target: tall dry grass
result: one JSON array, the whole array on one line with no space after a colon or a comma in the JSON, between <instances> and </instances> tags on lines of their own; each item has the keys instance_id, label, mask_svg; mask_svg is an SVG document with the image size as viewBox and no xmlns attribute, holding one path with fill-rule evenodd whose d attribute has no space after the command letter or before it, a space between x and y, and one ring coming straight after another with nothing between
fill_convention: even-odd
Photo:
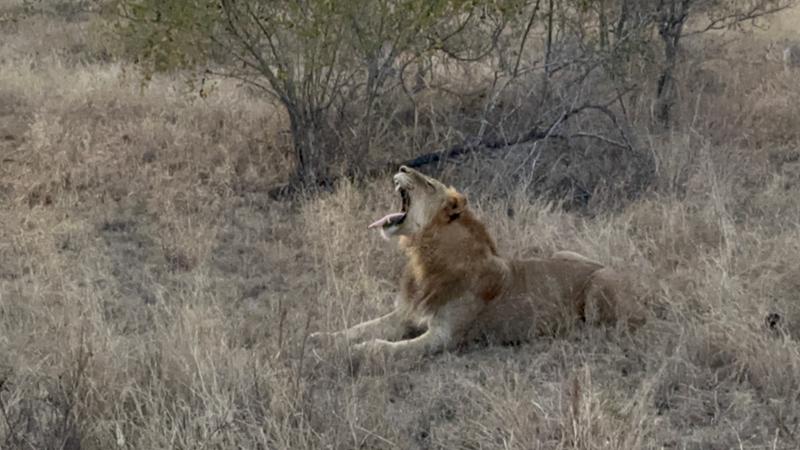
<instances>
[{"instance_id":1,"label":"tall dry grass","mask_svg":"<svg viewBox=\"0 0 800 450\"><path fill-rule=\"evenodd\" d=\"M265 190L287 170L285 120L270 104L233 83L222 83L204 100L177 75L160 77L143 89L130 66L104 60L87 22L52 13L25 14L19 1L0 2L0 17L13 14L17 21L0 29L0 333L0 448L133 448L582 448L798 448L800 444L800 264L800 220L796 125L798 87L780 66L749 66L732 50L733 71L708 63L720 90L682 91L693 120L685 133L647 136L646 148L657 160L655 189L635 201L606 209L600 194L587 215L566 211L555 201L531 196L527 183L509 186L506 180L517 161L471 159L440 176L467 191L471 205L488 225L505 255L523 258L569 248L610 264L630 275L651 318L634 336L596 328L513 347L474 347L428 359L413 369L352 378L329 361L313 364L303 343L308 332L340 328L388 311L395 295L401 255L364 226L397 203L388 180L340 184L334 192L311 195L293 204L271 201Z\"/></svg>"}]
</instances>

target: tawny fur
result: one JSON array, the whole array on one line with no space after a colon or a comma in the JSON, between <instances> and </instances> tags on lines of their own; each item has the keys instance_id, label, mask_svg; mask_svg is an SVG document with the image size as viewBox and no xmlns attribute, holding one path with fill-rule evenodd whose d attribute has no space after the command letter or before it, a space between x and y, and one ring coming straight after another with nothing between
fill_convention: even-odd
<instances>
[{"instance_id":1,"label":"tawny fur","mask_svg":"<svg viewBox=\"0 0 800 450\"><path fill-rule=\"evenodd\" d=\"M567 251L559 252L548 258L508 260L499 256L496 245L486 228L467 206L466 198L454 189L404 166L394 177L398 189L407 192L410 204L401 223L384 224L382 232L387 237L397 236L408 257L396 309L385 316L336 333L314 333L312 342L341 339L362 343L355 346L353 353L358 360L415 357L450 349L474 339L487 338L499 341L523 341L545 333L559 333L581 323L612 324L622 320L632 328L645 321L642 311L626 291L624 281L618 273L582 255ZM404 339L413 329L425 329L423 334L412 339Z\"/></svg>"},{"instance_id":2,"label":"tawny fur","mask_svg":"<svg viewBox=\"0 0 800 450\"><path fill-rule=\"evenodd\" d=\"M487 301L495 299L500 293L508 275L508 268L505 262L498 256L495 243L489 235L484 225L475 218L471 211L462 208L457 219L451 219L446 207L438 217L416 235L400 237L400 242L408 257L402 285L403 290L402 295L404 301L422 312L433 313L442 305L450 300L466 294L477 296Z\"/></svg>"}]
</instances>

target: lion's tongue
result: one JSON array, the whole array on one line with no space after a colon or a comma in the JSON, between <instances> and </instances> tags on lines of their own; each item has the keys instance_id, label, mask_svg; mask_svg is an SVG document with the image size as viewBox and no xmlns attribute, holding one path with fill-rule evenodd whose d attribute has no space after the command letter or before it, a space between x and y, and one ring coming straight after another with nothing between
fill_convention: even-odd
<instances>
[{"instance_id":1,"label":"lion's tongue","mask_svg":"<svg viewBox=\"0 0 800 450\"><path fill-rule=\"evenodd\" d=\"M399 212L397 213L391 213L378 220L371 224L370 224L368 228L372 228L388 226L400 221L403 217L405 213Z\"/></svg>"}]
</instances>

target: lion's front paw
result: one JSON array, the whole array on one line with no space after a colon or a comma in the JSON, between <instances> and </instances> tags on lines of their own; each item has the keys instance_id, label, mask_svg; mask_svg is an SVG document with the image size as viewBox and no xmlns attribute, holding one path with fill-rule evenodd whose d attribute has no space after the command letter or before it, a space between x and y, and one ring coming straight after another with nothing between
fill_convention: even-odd
<instances>
[{"instance_id":1,"label":"lion's front paw","mask_svg":"<svg viewBox=\"0 0 800 450\"><path fill-rule=\"evenodd\" d=\"M340 363L341 360L340 355L347 350L345 342L337 337L336 333L320 332L316 332L308 335L304 344L304 360L311 372L319 374L326 373L334 373L342 370Z\"/></svg>"},{"instance_id":2,"label":"lion's front paw","mask_svg":"<svg viewBox=\"0 0 800 450\"><path fill-rule=\"evenodd\" d=\"M350 355L351 369L354 373L362 373L366 374L375 372L386 367L390 360L391 345L388 341L376 340L372 340L355 345L351 347Z\"/></svg>"},{"instance_id":3,"label":"lion's front paw","mask_svg":"<svg viewBox=\"0 0 800 450\"><path fill-rule=\"evenodd\" d=\"M307 339L306 343L307 347L313 350L321 350L324 348L330 348L334 346L339 341L335 333L321 332L316 332L310 334Z\"/></svg>"},{"instance_id":4,"label":"lion's front paw","mask_svg":"<svg viewBox=\"0 0 800 450\"><path fill-rule=\"evenodd\" d=\"M329 359L329 355L336 342L335 336L331 333L319 332L308 335L305 344L305 353L311 357L314 361L318 363Z\"/></svg>"},{"instance_id":5,"label":"lion's front paw","mask_svg":"<svg viewBox=\"0 0 800 450\"><path fill-rule=\"evenodd\" d=\"M319 332L315 332L308 335L307 340L307 345L311 347L318 347L329 339L328 337L331 333Z\"/></svg>"}]
</instances>

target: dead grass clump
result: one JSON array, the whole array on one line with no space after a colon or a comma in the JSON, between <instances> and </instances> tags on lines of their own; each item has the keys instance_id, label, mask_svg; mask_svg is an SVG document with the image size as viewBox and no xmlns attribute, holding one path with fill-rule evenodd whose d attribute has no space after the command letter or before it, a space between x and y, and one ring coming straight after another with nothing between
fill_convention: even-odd
<instances>
[{"instance_id":1,"label":"dead grass clump","mask_svg":"<svg viewBox=\"0 0 800 450\"><path fill-rule=\"evenodd\" d=\"M674 271L681 265L690 265L696 262L710 251L718 250L724 243L724 233L721 227L720 219L713 210L701 205L693 206L666 197L644 200L628 209L629 218L628 227L629 234L640 242L639 248L654 266L661 268L663 275Z\"/></svg>"},{"instance_id":2,"label":"dead grass clump","mask_svg":"<svg viewBox=\"0 0 800 450\"><path fill-rule=\"evenodd\" d=\"M399 252L366 227L373 217L379 217L400 207L392 186L382 180L362 186L346 182L339 185L334 193L310 199L304 203L301 212L303 227L303 240L313 252L316 270L326 274L323 287L315 304L323 314L325 330L344 326L343 319L356 320L366 319L387 308L394 300L392 287L399 278L403 265Z\"/></svg>"},{"instance_id":3,"label":"dead grass clump","mask_svg":"<svg viewBox=\"0 0 800 450\"><path fill-rule=\"evenodd\" d=\"M613 329L584 329L515 346L473 346L421 361L415 367L354 378L341 369L347 349L322 362L302 344L310 331L336 329L385 312L396 295L403 255L365 226L399 205L389 179L340 184L330 193L310 193L297 203L272 201L264 191L292 169L285 117L267 102L232 82L217 82L203 99L187 87L183 75L157 77L144 89L128 65L91 58L79 46L90 40L82 15L46 13L5 22L25 2L0 0L0 311L0 448L498 448L797 448L799 444L800 316L797 255L800 250L796 133L790 129L795 92L788 77L754 64L706 63L707 79L695 82L684 118L691 118L691 128L665 137L638 130L654 163L654 188L619 202L612 185L626 183L624 163L579 138L573 148L555 145L537 160L541 146L520 146L500 159L470 157L436 175L463 190L507 257L531 257L569 249L612 265L631 278L637 298L648 309L649 322L633 335ZM382 105L409 110L379 142L404 155L463 138L457 133L480 125L462 122L486 105L481 86L459 86L447 102L433 86L416 97L417 104ZM73 6L47 2L48 12ZM433 75L436 83L460 70Z\"/></svg>"}]
</instances>

